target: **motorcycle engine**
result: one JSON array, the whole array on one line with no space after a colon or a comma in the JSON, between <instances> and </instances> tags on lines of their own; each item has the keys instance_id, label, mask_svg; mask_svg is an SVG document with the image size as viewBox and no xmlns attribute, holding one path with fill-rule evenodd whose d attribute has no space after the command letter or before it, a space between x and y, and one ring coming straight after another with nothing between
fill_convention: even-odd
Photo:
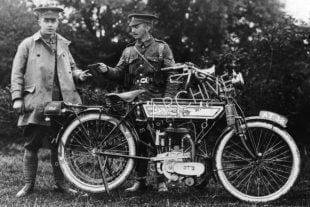
<instances>
[{"instance_id":1,"label":"motorcycle engine","mask_svg":"<svg viewBox=\"0 0 310 207\"><path fill-rule=\"evenodd\" d=\"M194 162L195 150L195 146L194 142L191 137L188 129L184 128L173 128L171 125L162 132L158 130L156 132L156 139L155 143L160 151L154 159L154 161L157 161L156 168L159 173L165 175L166 178L171 181L184 181L186 185L194 185L196 178L201 176L205 172L205 168L204 163Z\"/></svg>"}]
</instances>

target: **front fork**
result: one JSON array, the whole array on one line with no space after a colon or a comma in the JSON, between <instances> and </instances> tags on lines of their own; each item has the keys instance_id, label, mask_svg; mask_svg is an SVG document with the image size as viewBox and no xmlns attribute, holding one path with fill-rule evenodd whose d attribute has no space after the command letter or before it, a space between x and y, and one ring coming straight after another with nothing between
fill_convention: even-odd
<instances>
[{"instance_id":1,"label":"front fork","mask_svg":"<svg viewBox=\"0 0 310 207\"><path fill-rule=\"evenodd\" d=\"M232 128L235 132L237 136L239 136L244 147L251 157L255 159L258 156L256 152L250 149L249 145L247 144L248 138L246 134L247 130L246 122L243 116L238 115L236 108L236 104L231 101L227 101L229 102L225 105L225 110L227 123L228 127Z\"/></svg>"},{"instance_id":2,"label":"front fork","mask_svg":"<svg viewBox=\"0 0 310 207\"><path fill-rule=\"evenodd\" d=\"M240 118L240 120L237 119L236 124L236 133L240 138L243 145L246 150L253 159L256 159L258 155L254 149L254 153L250 148L248 144L247 145L248 141L248 137L249 138L247 135L248 133L250 137L251 135L246 131L248 130L246 124L246 123L243 118ZM241 126L243 125L244 127Z\"/></svg>"}]
</instances>

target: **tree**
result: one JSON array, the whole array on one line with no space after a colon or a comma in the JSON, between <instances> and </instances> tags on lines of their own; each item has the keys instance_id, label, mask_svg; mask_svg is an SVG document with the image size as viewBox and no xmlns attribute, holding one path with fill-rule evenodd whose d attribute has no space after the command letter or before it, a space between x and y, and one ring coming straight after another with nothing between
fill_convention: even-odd
<instances>
[{"instance_id":1,"label":"tree","mask_svg":"<svg viewBox=\"0 0 310 207\"><path fill-rule=\"evenodd\" d=\"M240 99L248 114L257 114L259 108L278 112L289 117L294 123L293 128L307 133L296 135L305 136L310 134L305 123L309 123L310 111L306 110L309 102L310 86L309 59L309 28L295 25L293 19L285 15L282 11L283 6L279 0L266 0L262 1L246 0L116 0L95 0L91 1L77 0L59 0L65 7L65 14L59 29L62 35L72 41L71 49L74 57L83 70L89 63L104 62L109 65L113 66L117 63L122 51L132 39L128 33L128 14L133 12L149 10L157 14L160 19L155 25L154 31L155 36L167 42L171 47L177 62L191 61L202 67L215 63L220 71L235 69L241 71L245 75L246 86L242 92ZM36 30L36 21L32 12L33 2L25 0L14 1L6 0L0 0L0 25L2 29L0 33L0 74L2 85L8 85L12 60L18 44L27 36L33 34ZM98 96L99 91L90 91L95 88L100 87L107 91L115 90L116 85L102 77L98 77L91 81L89 90L84 86L85 101L90 100L96 102L102 100Z\"/></svg>"},{"instance_id":2,"label":"tree","mask_svg":"<svg viewBox=\"0 0 310 207\"><path fill-rule=\"evenodd\" d=\"M37 29L36 25L36 21L34 16L31 12L31 8L29 8L29 3L25 0L21 0L12 2L11 0L0 0L0 54L0 73L1 81L0 85L4 86L8 84L10 79L10 75L13 57L15 55L18 44L26 37L32 34Z\"/></svg>"}]
</instances>

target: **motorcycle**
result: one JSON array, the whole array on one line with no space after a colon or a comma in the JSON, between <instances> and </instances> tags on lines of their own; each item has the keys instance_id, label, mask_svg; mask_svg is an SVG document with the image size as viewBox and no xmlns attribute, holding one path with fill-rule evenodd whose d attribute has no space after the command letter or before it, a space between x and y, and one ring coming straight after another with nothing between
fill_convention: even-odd
<instances>
[{"instance_id":1,"label":"motorcycle","mask_svg":"<svg viewBox=\"0 0 310 207\"><path fill-rule=\"evenodd\" d=\"M277 199L289 191L297 179L300 169L300 153L294 140L286 129L287 119L281 115L268 111L260 111L259 115L246 117L242 109L236 100L236 86L244 83L241 73L214 75L214 68L204 69L197 68L192 62L161 69L163 70L175 70L174 74L170 76L170 82L184 84L184 90L179 91L173 99L168 97L152 99L148 101L137 101L137 97L146 91L137 90L121 93L111 93L105 95L106 103L99 106L76 105L62 102L51 102L45 108L46 120L62 117L62 126L55 141L58 146L58 155L60 166L67 180L83 191L94 193L109 192L123 184L134 169L136 159L143 159L153 163L157 172L172 182L183 182L188 186L202 187L206 186L212 177L220 181L226 190L240 200L251 202L267 202ZM140 140L137 132L142 127L149 132L152 140L151 145ZM147 156L137 156L136 150L137 144L142 144L154 154Z\"/></svg>"}]
</instances>

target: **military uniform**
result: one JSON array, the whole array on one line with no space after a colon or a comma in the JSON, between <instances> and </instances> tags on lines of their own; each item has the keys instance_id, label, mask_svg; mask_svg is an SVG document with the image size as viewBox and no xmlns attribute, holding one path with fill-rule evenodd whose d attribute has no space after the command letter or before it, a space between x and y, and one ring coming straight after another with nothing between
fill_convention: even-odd
<instances>
[{"instance_id":1,"label":"military uniform","mask_svg":"<svg viewBox=\"0 0 310 207\"><path fill-rule=\"evenodd\" d=\"M175 63L171 50L167 43L163 41L156 39L151 36L147 41L143 42L136 42L128 45L123 52L121 57L116 67L114 68L108 67L108 75L113 78L119 78L124 81L125 90L129 90L142 89L146 90L146 93L141 95L140 100L150 100L150 98L154 98L165 97L167 96L172 97L176 90L177 85L169 83L169 77L171 74L171 72L164 72L159 70L163 67L173 66Z\"/></svg>"},{"instance_id":2,"label":"military uniform","mask_svg":"<svg viewBox=\"0 0 310 207\"><path fill-rule=\"evenodd\" d=\"M176 94L178 86L174 83L170 83L169 77L173 73L166 71L161 71L161 67L169 67L174 65L175 63L172 52L168 44L163 41L156 39L147 33L147 38L143 42L140 39L135 42L128 45L123 52L118 64L114 68L110 67L104 68L102 72L107 73L109 78L120 79L124 84L125 91L142 89L147 92L142 94L138 97L139 100L146 101L151 100L151 98L156 98L171 97ZM147 147L142 143L152 143L151 136L146 128L145 123L139 123L137 122L135 127L139 129L138 133L140 138L143 142L138 143L137 148L137 155L142 156L147 156ZM126 191L135 191L141 189L145 184L145 178L147 171L147 160L137 160L136 173L137 171L137 182L130 188L126 189ZM156 16L147 14L132 14L128 16L131 20L129 26L134 27L143 23L152 24L152 20L157 18ZM159 191L166 191L167 189L165 185L161 189L160 185L164 184L162 175L158 181L159 183Z\"/></svg>"}]
</instances>

